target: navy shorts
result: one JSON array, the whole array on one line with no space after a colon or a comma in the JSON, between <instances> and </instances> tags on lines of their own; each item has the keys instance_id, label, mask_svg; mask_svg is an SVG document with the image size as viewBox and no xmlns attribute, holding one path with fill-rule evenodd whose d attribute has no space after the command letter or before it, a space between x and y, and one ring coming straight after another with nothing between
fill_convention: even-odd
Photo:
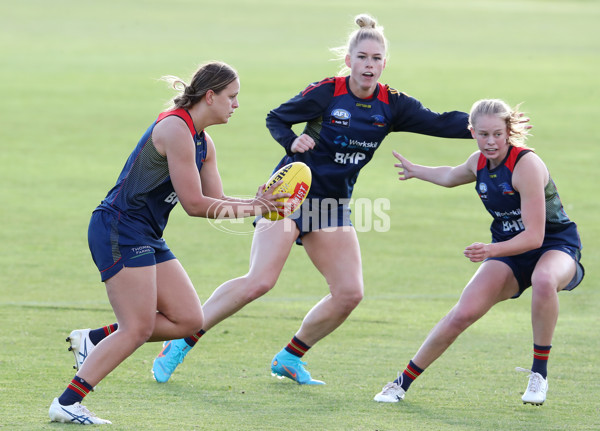
<instances>
[{"instance_id":1,"label":"navy shorts","mask_svg":"<svg viewBox=\"0 0 600 431\"><path fill-rule=\"evenodd\" d=\"M88 242L92 257L100 273L102 282L117 274L124 267L137 267L152 266L162 262L176 258L162 238L153 238L142 234L121 221L109 211L97 210L92 214L88 230Z\"/></svg>"},{"instance_id":2,"label":"navy shorts","mask_svg":"<svg viewBox=\"0 0 600 431\"><path fill-rule=\"evenodd\" d=\"M539 260L544 253L551 250L558 250L566 253L573 258L576 264L576 272L573 278L567 286L563 290L571 291L580 284L584 276L585 271L580 261L581 256L579 248L567 245L549 245L514 256L500 257L489 258L485 260L497 260L506 263L511 269L519 285L519 292L511 298L518 298L525 290L531 286L531 278L536 265Z\"/></svg>"},{"instance_id":3,"label":"navy shorts","mask_svg":"<svg viewBox=\"0 0 600 431\"><path fill-rule=\"evenodd\" d=\"M339 200L331 198L322 199L314 198L307 198L299 209L288 217L296 224L300 233L296 241L297 245L302 245L302 237L306 234L313 231L331 227L352 226L350 217L351 211L349 205L349 200ZM254 222L255 227L257 221L263 216L258 216Z\"/></svg>"},{"instance_id":4,"label":"navy shorts","mask_svg":"<svg viewBox=\"0 0 600 431\"><path fill-rule=\"evenodd\" d=\"M342 203L334 198L328 199L307 198L303 203L299 210L298 210L288 217L295 222L300 232L298 239L296 240L297 244L302 245L301 238L306 234L313 231L331 227L352 226L350 217L351 211L348 203Z\"/></svg>"}]
</instances>

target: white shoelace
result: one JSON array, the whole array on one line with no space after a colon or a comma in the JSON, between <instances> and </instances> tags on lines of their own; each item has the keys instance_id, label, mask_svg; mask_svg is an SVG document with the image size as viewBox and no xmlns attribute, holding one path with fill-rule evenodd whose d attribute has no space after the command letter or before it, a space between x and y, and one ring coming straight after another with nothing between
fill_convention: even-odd
<instances>
[{"instance_id":1,"label":"white shoelace","mask_svg":"<svg viewBox=\"0 0 600 431\"><path fill-rule=\"evenodd\" d=\"M530 374L530 377L528 386L527 391L535 393L539 392L542 386L542 381L545 379L538 373L536 373L528 369L525 369L520 367L516 367L516 371L521 372L526 372Z\"/></svg>"},{"instance_id":2,"label":"white shoelace","mask_svg":"<svg viewBox=\"0 0 600 431\"><path fill-rule=\"evenodd\" d=\"M384 386L381 393L384 395L389 395L393 393L398 391L399 387L400 386L393 382L390 382Z\"/></svg>"},{"instance_id":3,"label":"white shoelace","mask_svg":"<svg viewBox=\"0 0 600 431\"><path fill-rule=\"evenodd\" d=\"M403 380L403 374L402 376L398 370L397 376L397 380L401 381L399 382L401 383L390 382L384 386L382 390L382 394L385 395L390 395L390 393L396 392L401 389L401 385Z\"/></svg>"},{"instance_id":4,"label":"white shoelace","mask_svg":"<svg viewBox=\"0 0 600 431\"><path fill-rule=\"evenodd\" d=\"M93 413L90 411L84 406L79 403L76 403L76 408L80 411L80 415L81 414L91 417L97 418L97 416Z\"/></svg>"}]
</instances>

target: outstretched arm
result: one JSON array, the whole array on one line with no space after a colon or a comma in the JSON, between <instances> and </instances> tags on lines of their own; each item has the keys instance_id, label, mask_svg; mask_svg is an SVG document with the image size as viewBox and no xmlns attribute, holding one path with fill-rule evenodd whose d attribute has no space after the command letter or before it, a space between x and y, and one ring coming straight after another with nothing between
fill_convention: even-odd
<instances>
[{"instance_id":1,"label":"outstretched arm","mask_svg":"<svg viewBox=\"0 0 600 431\"><path fill-rule=\"evenodd\" d=\"M440 166L434 167L414 164L397 152L393 151L394 156L400 161L393 166L402 169L398 172L400 181L416 178L446 187L453 187L472 182L476 180L476 165L479 151L474 153L462 164L454 167L448 166Z\"/></svg>"}]
</instances>

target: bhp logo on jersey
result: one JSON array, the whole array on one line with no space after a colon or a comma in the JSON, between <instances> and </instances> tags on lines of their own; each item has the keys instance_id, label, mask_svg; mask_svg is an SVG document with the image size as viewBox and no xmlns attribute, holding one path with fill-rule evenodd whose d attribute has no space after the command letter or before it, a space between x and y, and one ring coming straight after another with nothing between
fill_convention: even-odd
<instances>
[{"instance_id":1,"label":"bhp logo on jersey","mask_svg":"<svg viewBox=\"0 0 600 431\"><path fill-rule=\"evenodd\" d=\"M339 164L359 164L366 159L366 155L364 153L360 152L348 153L344 153L336 152L334 161Z\"/></svg>"}]
</instances>

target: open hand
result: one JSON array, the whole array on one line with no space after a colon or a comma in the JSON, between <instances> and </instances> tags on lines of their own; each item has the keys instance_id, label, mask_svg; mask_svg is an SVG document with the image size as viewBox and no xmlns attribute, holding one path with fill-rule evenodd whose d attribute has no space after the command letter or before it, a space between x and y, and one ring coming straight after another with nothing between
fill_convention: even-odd
<instances>
[{"instance_id":1,"label":"open hand","mask_svg":"<svg viewBox=\"0 0 600 431\"><path fill-rule=\"evenodd\" d=\"M398 173L399 177L399 180L403 181L415 177L413 170L414 164L409 161L401 155L395 151L393 151L393 155L399 160L399 163L394 164L394 166L401 169Z\"/></svg>"}]
</instances>

